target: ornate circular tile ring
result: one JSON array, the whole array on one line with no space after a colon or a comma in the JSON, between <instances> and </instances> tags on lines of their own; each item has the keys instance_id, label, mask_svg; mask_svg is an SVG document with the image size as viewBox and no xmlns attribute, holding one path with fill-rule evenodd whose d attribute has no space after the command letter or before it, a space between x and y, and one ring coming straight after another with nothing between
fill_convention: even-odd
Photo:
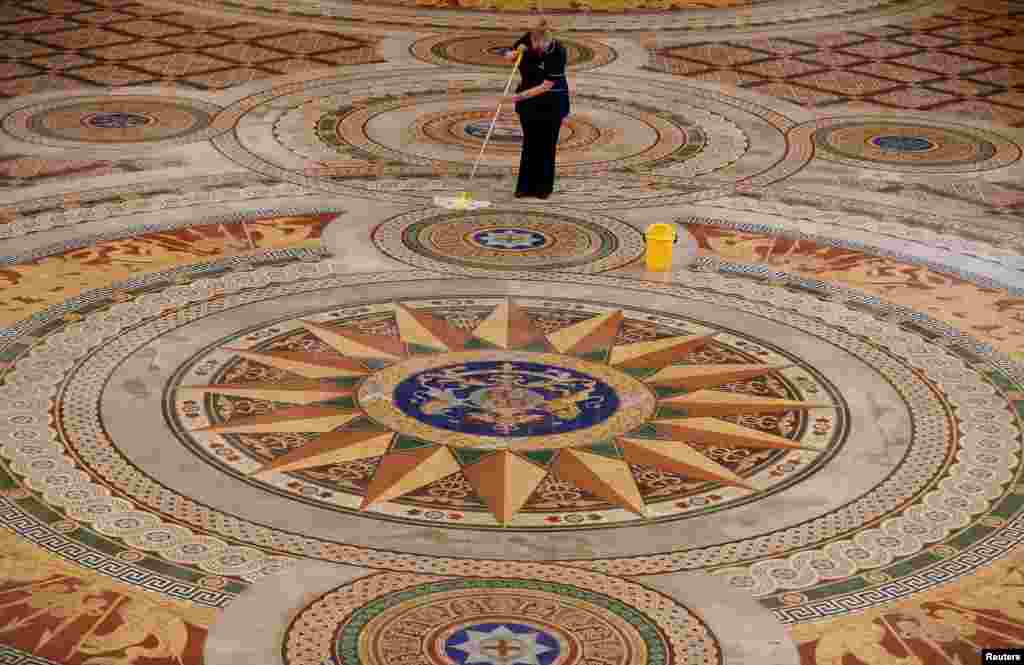
<instances>
[{"instance_id":1,"label":"ornate circular tile ring","mask_svg":"<svg viewBox=\"0 0 1024 665\"><path fill-rule=\"evenodd\" d=\"M433 269L449 270L453 267L487 269L568 270L597 273L624 266L640 258L644 250L642 233L625 223L593 213L575 212L489 209L471 212L449 212L427 209L397 216L383 223L374 231L373 240L378 249L394 259L413 265Z\"/></svg>"},{"instance_id":2,"label":"ornate circular tile ring","mask_svg":"<svg viewBox=\"0 0 1024 665\"><path fill-rule=\"evenodd\" d=\"M1007 166L1019 160L1021 156L1021 146L997 134L977 128L950 124L933 124L916 120L910 122L895 120L873 121L867 122L849 119L827 119L794 129L794 137L811 141L817 157L855 167L919 173L952 173L990 170Z\"/></svg>"},{"instance_id":3,"label":"ornate circular tile ring","mask_svg":"<svg viewBox=\"0 0 1024 665\"><path fill-rule=\"evenodd\" d=\"M215 105L190 99L149 96L115 96L75 97L27 106L9 113L2 121L3 130L15 138L31 142L70 148L114 148L173 143L185 143L208 139L218 131L211 122L221 108Z\"/></svg>"},{"instance_id":4,"label":"ornate circular tile ring","mask_svg":"<svg viewBox=\"0 0 1024 665\"><path fill-rule=\"evenodd\" d=\"M497 665L580 665L599 662L608 665L716 664L722 662L720 645L711 631L694 613L666 596L626 582L596 590L589 575L573 575L573 585L547 579L448 579L430 576L388 573L367 577L325 595L299 612L286 633L284 651L286 665L321 665L327 661L341 665L383 665L398 662L413 662L434 665L468 665L476 662Z\"/></svg>"},{"instance_id":5,"label":"ornate circular tile ring","mask_svg":"<svg viewBox=\"0 0 1024 665\"><path fill-rule=\"evenodd\" d=\"M364 99L357 105L338 104L316 120L316 135L319 145L309 146L310 132L293 130L310 112L306 106L298 106L283 114L275 125L275 138L295 155L327 156L332 160L371 160L418 166L455 168L472 165L483 143L491 112L473 96L484 91L468 91L462 108L454 108L448 90L435 90L398 96L381 96ZM747 151L746 137L732 122L697 109L675 108L670 112L593 95L575 95L574 111L567 123L567 136L560 141L557 169L561 175L582 175L606 172L611 168L640 168L687 162L699 172L714 170L735 161ZM512 173L519 165L519 150L500 150L489 152L478 173ZM518 120L508 118L497 143L510 131L514 142Z\"/></svg>"},{"instance_id":6,"label":"ornate circular tile ring","mask_svg":"<svg viewBox=\"0 0 1024 665\"><path fill-rule=\"evenodd\" d=\"M416 134L440 145L458 145L468 150L479 151L489 130L491 135L487 148L493 152L505 153L518 159L521 150L523 134L518 116L513 112L502 113L494 120L491 110L469 110L455 113L448 111L426 114L417 119L414 130ZM569 116L563 122L557 142L560 152L576 152L595 147L612 139L612 135L584 117ZM489 128L493 119L494 129Z\"/></svg>"},{"instance_id":7,"label":"ornate circular tile ring","mask_svg":"<svg viewBox=\"0 0 1024 665\"><path fill-rule=\"evenodd\" d=\"M488 33L473 35L435 35L420 40L411 45L410 51L413 56L423 61L444 65L465 65L507 70L509 66L504 57L504 49L511 47L522 33ZM569 39L558 37L567 50L568 68L578 70L592 69L606 65L615 60L617 55L613 49L598 42L573 36Z\"/></svg>"},{"instance_id":8,"label":"ornate circular tile ring","mask_svg":"<svg viewBox=\"0 0 1024 665\"><path fill-rule=\"evenodd\" d=\"M483 144L490 101L506 82L507 73L422 67L392 73L383 84L379 76L321 80L316 86L284 86L261 93L228 109L217 118L218 127L234 125L234 131L223 132L212 140L220 153L238 164L293 183L338 194L417 205L465 188L455 177L469 175ZM754 110L746 103L702 89L590 72L577 72L572 85L587 94L576 94L557 165L567 199L577 208L601 210L626 206L665 204L693 199L707 183L719 188L726 181L772 181L810 160L810 153L787 160L784 130L794 123L775 112ZM509 118L478 167L477 176L493 181L514 176L519 164L517 122ZM750 151L748 135L759 135L758 151Z\"/></svg>"}]
</instances>

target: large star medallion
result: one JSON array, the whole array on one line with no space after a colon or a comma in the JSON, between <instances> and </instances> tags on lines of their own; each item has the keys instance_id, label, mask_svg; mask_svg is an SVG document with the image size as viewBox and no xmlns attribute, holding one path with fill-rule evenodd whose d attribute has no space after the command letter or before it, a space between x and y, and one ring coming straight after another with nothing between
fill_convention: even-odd
<instances>
[{"instance_id":1,"label":"large star medallion","mask_svg":"<svg viewBox=\"0 0 1024 665\"><path fill-rule=\"evenodd\" d=\"M498 525L512 526L540 486L560 486L643 519L651 509L638 481L638 473L654 473L749 493L762 489L727 462L730 452L803 451L816 456L821 448L769 430L743 425L741 418L804 418L814 409L829 423L835 404L744 392L735 387L783 372L787 365L755 362L707 362L706 346L714 344L715 331L683 335L659 334L636 342L623 337L624 311L611 309L570 319L565 325L543 327L522 302L508 299L493 304L468 325L400 301L377 306L375 314L384 323L374 329L304 319L294 328L308 340L287 351L265 342L226 351L248 369L232 379L179 387L179 400L194 405L220 399L230 408L193 433L198 436L235 437L273 435L275 443L241 462L251 478L282 487L316 470L362 468L365 482L348 486L362 512L410 499L430 487L457 486L473 494ZM264 405L240 413L239 403Z\"/></svg>"}]
</instances>

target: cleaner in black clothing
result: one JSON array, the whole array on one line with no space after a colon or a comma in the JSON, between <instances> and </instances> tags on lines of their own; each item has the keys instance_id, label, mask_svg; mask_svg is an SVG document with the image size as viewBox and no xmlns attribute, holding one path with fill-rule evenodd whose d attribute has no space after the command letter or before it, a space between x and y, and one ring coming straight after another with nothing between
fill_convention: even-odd
<instances>
[{"instance_id":1,"label":"cleaner in black clothing","mask_svg":"<svg viewBox=\"0 0 1024 665\"><path fill-rule=\"evenodd\" d=\"M543 20L516 42L505 57L510 61L516 58L518 49L525 50L518 69L522 79L515 93L503 101L512 102L519 117L523 133L522 153L515 196L519 198L525 197L548 198L553 191L557 143L562 123L570 111L570 98L566 72L567 53L565 47L554 38L548 22Z\"/></svg>"}]
</instances>

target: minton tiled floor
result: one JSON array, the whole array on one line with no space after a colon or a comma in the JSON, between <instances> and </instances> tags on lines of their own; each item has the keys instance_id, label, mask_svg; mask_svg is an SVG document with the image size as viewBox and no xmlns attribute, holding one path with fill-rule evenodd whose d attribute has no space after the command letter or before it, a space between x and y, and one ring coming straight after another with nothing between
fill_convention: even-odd
<instances>
[{"instance_id":1,"label":"minton tiled floor","mask_svg":"<svg viewBox=\"0 0 1024 665\"><path fill-rule=\"evenodd\" d=\"M1024 2L877 0L481 2L10 0L0 10L0 663L24 665L969 665L981 649L1024 645L1024 485L1021 455L1024 376ZM474 182L466 182L508 72L499 53L545 10L569 52L573 109L560 138L557 192L546 202L512 197L520 138L516 116L503 113ZM646 270L644 231L652 223L670 223L678 235L670 271ZM456 212L433 203L468 189L491 206Z\"/></svg>"}]
</instances>

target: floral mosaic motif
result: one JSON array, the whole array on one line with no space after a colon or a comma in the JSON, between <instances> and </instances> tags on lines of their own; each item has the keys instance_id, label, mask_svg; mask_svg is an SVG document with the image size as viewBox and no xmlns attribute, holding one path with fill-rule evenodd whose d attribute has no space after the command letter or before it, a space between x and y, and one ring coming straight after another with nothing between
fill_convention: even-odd
<instances>
[{"instance_id":1,"label":"floral mosaic motif","mask_svg":"<svg viewBox=\"0 0 1024 665\"><path fill-rule=\"evenodd\" d=\"M892 258L806 240L746 232L703 224L689 224L685 226L697 241L700 250L734 261L764 264L773 269L843 285L928 314L957 326L1007 352L1024 352L1024 298L1012 296L1002 289L985 288L964 279Z\"/></svg>"},{"instance_id":2,"label":"floral mosaic motif","mask_svg":"<svg viewBox=\"0 0 1024 665\"><path fill-rule=\"evenodd\" d=\"M32 261L0 268L0 323L11 323L49 305L59 303L90 289L99 288L143 274L194 263L278 248L319 246L322 229L338 215L330 213L305 216L281 217L196 226L172 231L152 233L116 240L102 241L80 249L69 250Z\"/></svg>"},{"instance_id":3,"label":"floral mosaic motif","mask_svg":"<svg viewBox=\"0 0 1024 665\"><path fill-rule=\"evenodd\" d=\"M958 4L963 10L930 16L927 21L908 21L864 29L791 37L785 36L663 47L652 53L650 67L699 80L744 88L772 95L797 104L828 109L832 114L899 109L935 111L1019 128L1024 122L1024 106L1016 92L1024 79L1024 60L1020 59L1022 28L1012 4L970 0Z\"/></svg>"},{"instance_id":4,"label":"floral mosaic motif","mask_svg":"<svg viewBox=\"0 0 1024 665\"><path fill-rule=\"evenodd\" d=\"M321 324L294 322L247 335L248 349L227 362L195 360L193 376L212 382L178 388L181 405L205 404L206 408L182 411L189 439L226 468L270 489L345 510L354 505L382 516L432 519L429 511L452 510L442 522L479 528L498 525L538 528L580 523L575 519L550 518L552 511L588 512L595 525L653 510L663 519L681 507L688 513L752 490L754 479L761 489L811 469L830 437L843 429L839 417L824 399L829 391L803 372L789 374L776 370L777 354L745 341L730 343L686 331L691 324L645 323L643 317L583 310L566 317L576 307L499 301L479 305L469 299L461 308L442 302L368 305ZM544 329L533 322L552 320ZM696 498L714 492L715 500Z\"/></svg>"},{"instance_id":5,"label":"floral mosaic motif","mask_svg":"<svg viewBox=\"0 0 1024 665\"><path fill-rule=\"evenodd\" d=\"M200 611L112 581L103 575L64 563L5 532L0 532L3 551L0 560L0 639L4 644L52 661L72 665L178 665L199 660L208 627L215 615L215 611Z\"/></svg>"},{"instance_id":6,"label":"floral mosaic motif","mask_svg":"<svg viewBox=\"0 0 1024 665\"><path fill-rule=\"evenodd\" d=\"M607 384L582 372L567 368L521 361L472 361L460 364L436 368L410 376L394 388L395 403L405 414L436 427L459 432L510 437L540 436L583 429L603 422L619 409L620 397Z\"/></svg>"},{"instance_id":7,"label":"floral mosaic motif","mask_svg":"<svg viewBox=\"0 0 1024 665\"><path fill-rule=\"evenodd\" d=\"M980 648L998 649L1015 648L1024 642L1024 576L1021 556L1018 552L967 579L922 594L917 598L897 604L889 608L873 610L861 615L790 627L791 633L798 644L802 663L806 665L828 665L839 662L855 665L888 665L895 662L910 665L933 662L938 656L951 663L968 663L977 660Z\"/></svg>"},{"instance_id":8,"label":"floral mosaic motif","mask_svg":"<svg viewBox=\"0 0 1024 665\"><path fill-rule=\"evenodd\" d=\"M11 188L26 188L48 183L69 181L79 178L97 177L174 168L185 166L185 160L143 158L107 160L71 159L51 159L22 155L2 155L0 159L0 189ZM0 223L6 221L0 218Z\"/></svg>"},{"instance_id":9,"label":"floral mosaic motif","mask_svg":"<svg viewBox=\"0 0 1024 665\"><path fill-rule=\"evenodd\" d=\"M201 90L227 88L277 75L380 61L375 41L369 37L339 36L327 31L306 31L287 26L275 27L178 10L155 10L136 3L123 3L113 12L105 1L84 0L74 12L63 14L48 27L15 12L22 7L36 18L39 5L29 0L10 0L11 12L0 17L0 50L8 60L0 68L0 97L10 97L82 86L124 87L159 83ZM137 115L103 115L94 117L93 127L125 128L126 123L142 122Z\"/></svg>"},{"instance_id":10,"label":"floral mosaic motif","mask_svg":"<svg viewBox=\"0 0 1024 665\"><path fill-rule=\"evenodd\" d=\"M752 4L751 0L551 0L542 3L534 0L372 0L371 4L428 7L435 9L488 10L498 12L511 12L518 13L540 11L586 11L616 13L626 13L640 10L677 11L712 7L717 8L739 7Z\"/></svg>"}]
</instances>

